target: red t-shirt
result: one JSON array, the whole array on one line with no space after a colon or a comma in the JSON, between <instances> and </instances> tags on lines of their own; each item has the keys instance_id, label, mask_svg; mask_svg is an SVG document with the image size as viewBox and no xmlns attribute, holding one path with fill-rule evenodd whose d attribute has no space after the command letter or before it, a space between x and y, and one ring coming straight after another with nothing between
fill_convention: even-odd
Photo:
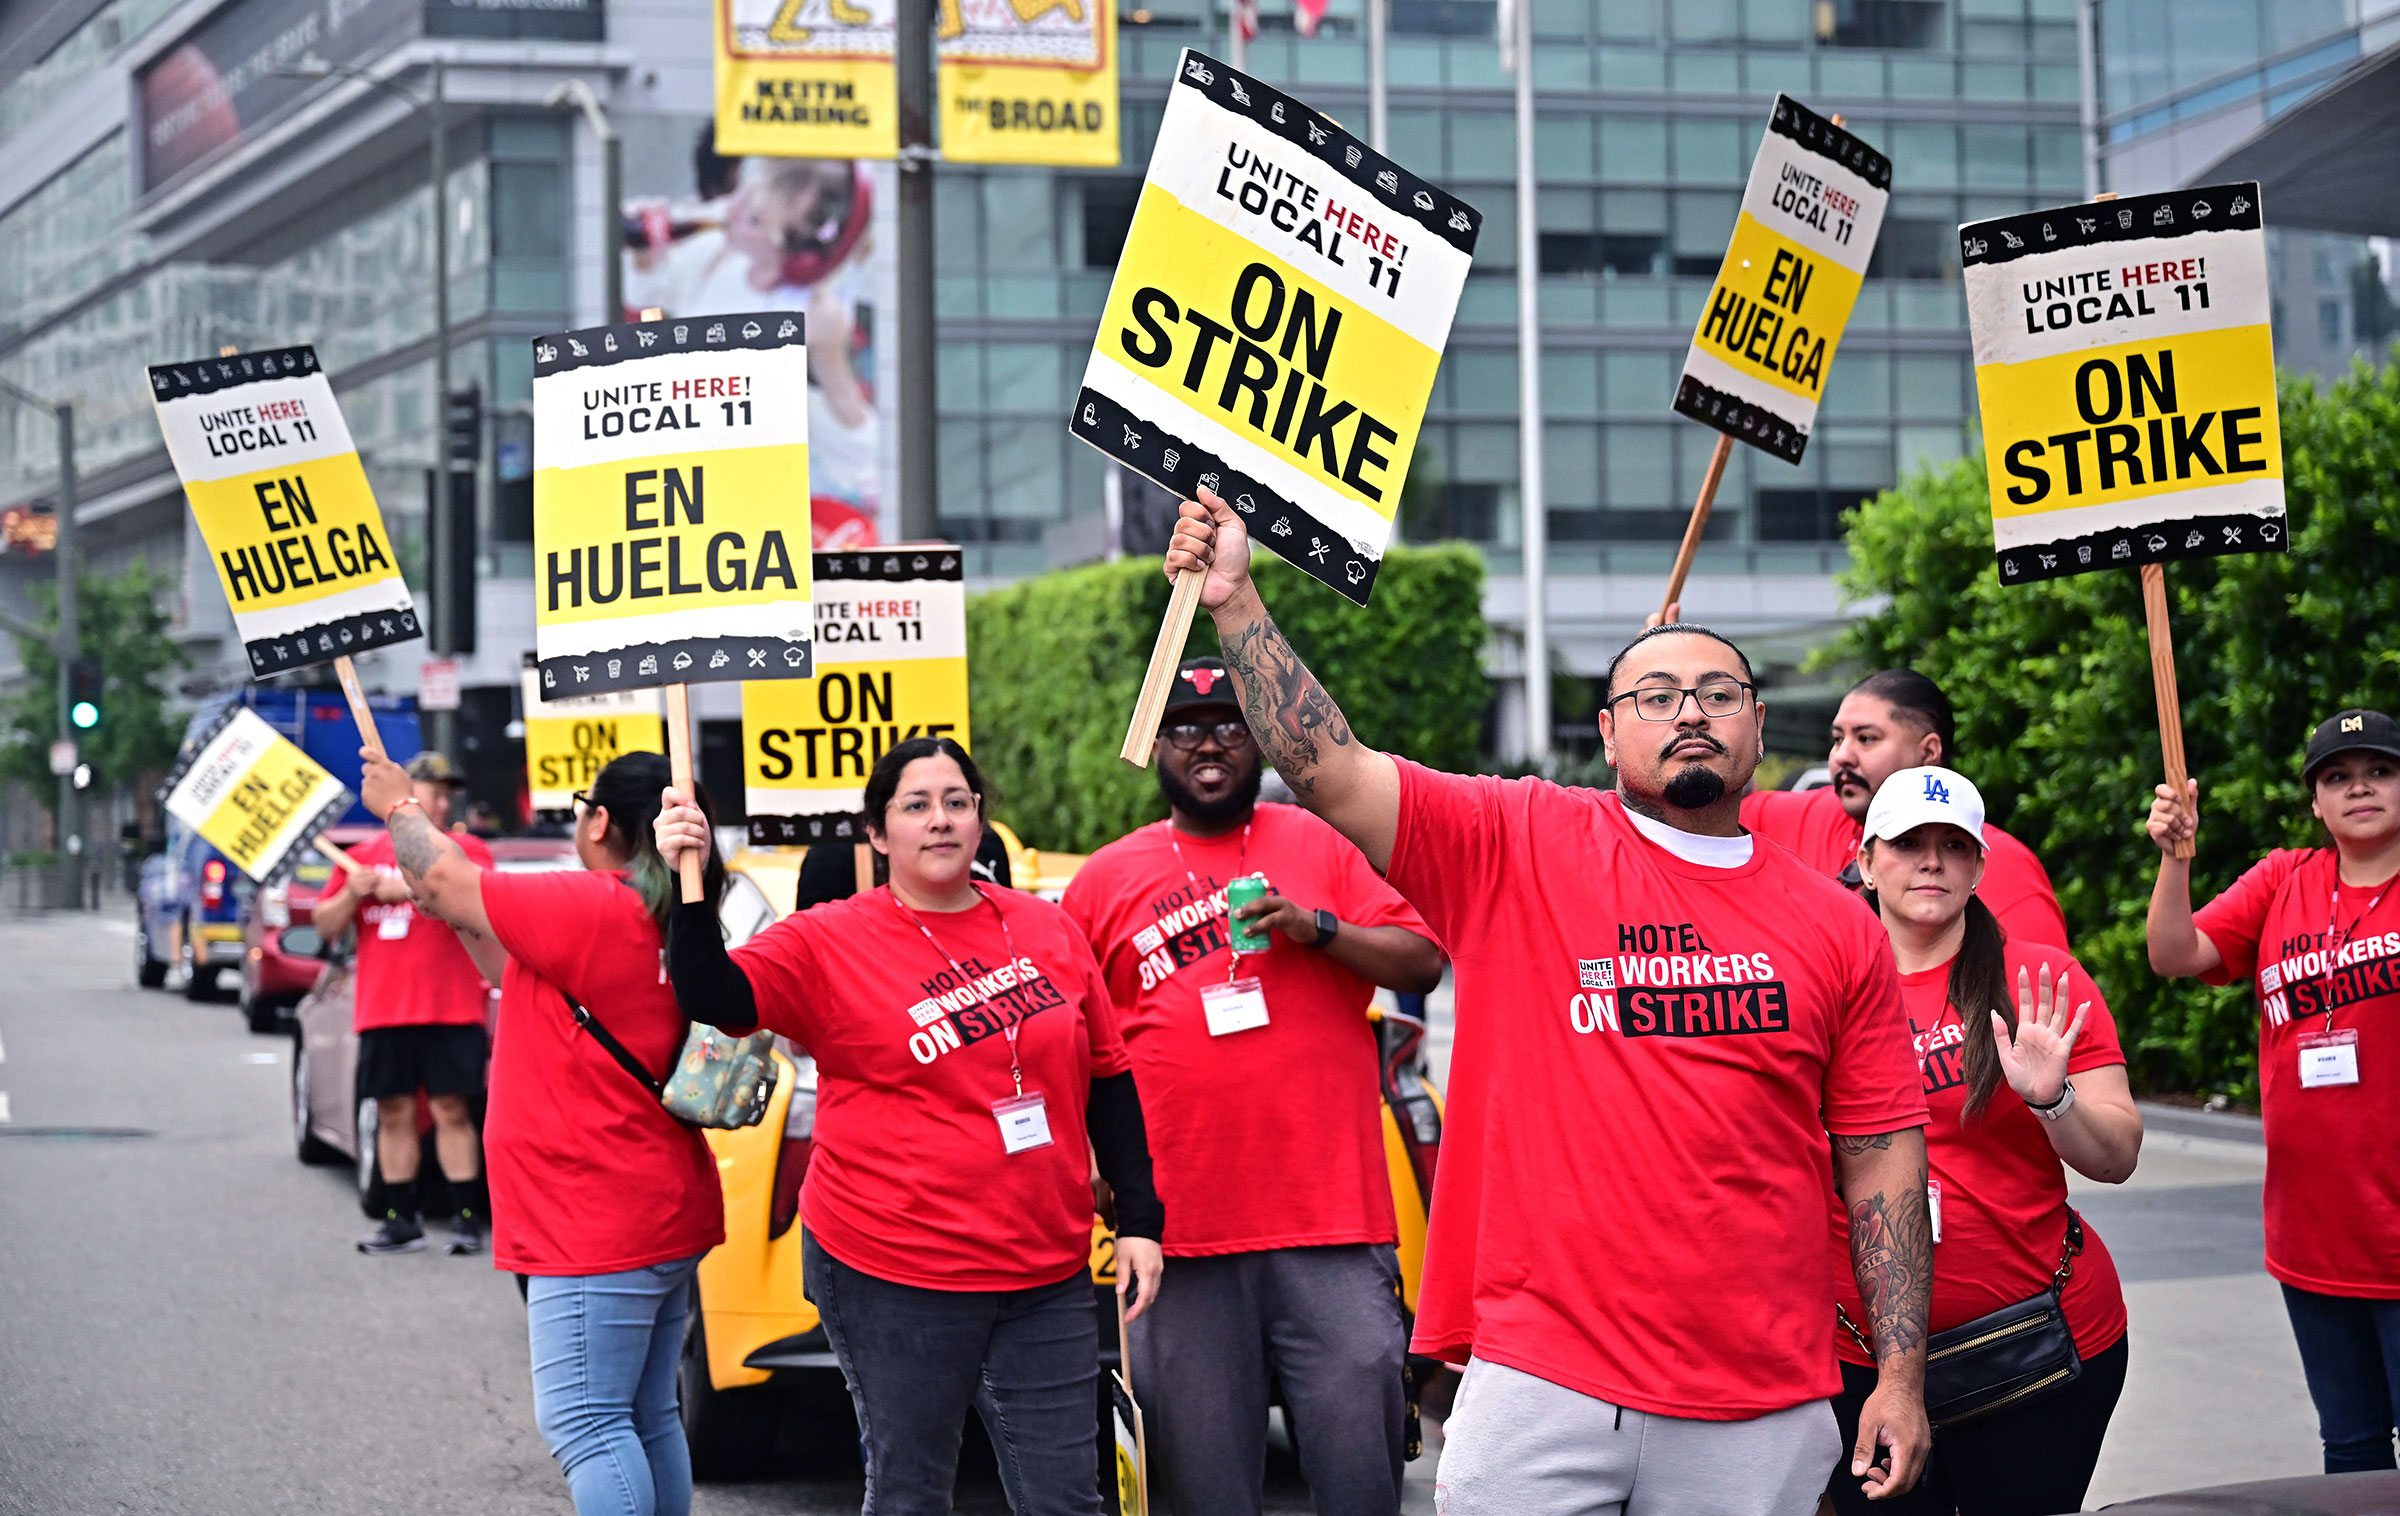
<instances>
[{"instance_id":1,"label":"red t-shirt","mask_svg":"<svg viewBox=\"0 0 2400 1516\"><path fill-rule=\"evenodd\" d=\"M2343 886L2336 899L2337 856L2330 848L2273 851L2195 916L2196 923L2221 953L2225 967L2207 980L2222 984L2253 977L2261 1011L2259 1066L2268 1161L2264 1189L2265 1259L2270 1274L2298 1288L2347 1297L2400 1299L2400 1057L2400 889ZM2304 1086L2300 1078L2301 1039L2326 1033L2354 1031L2357 1083Z\"/></svg>"},{"instance_id":2,"label":"red t-shirt","mask_svg":"<svg viewBox=\"0 0 2400 1516\"><path fill-rule=\"evenodd\" d=\"M1093 1211L1085 1117L1090 1080L1129 1068L1105 985L1080 932L1057 905L1013 890L986 888L984 906L920 917L937 941L930 943L887 886L786 917L733 951L753 989L763 1024L794 1039L816 1057L820 1080L815 1149L801 1195L805 1224L823 1247L842 1262L880 1279L930 1289L997 1292L1058 1283L1088 1259ZM993 1106L1014 1096L1007 1026L1014 1024L1025 1092L1042 1096L1051 1144L1009 1155ZM976 983L960 985L952 961Z\"/></svg>"},{"instance_id":3,"label":"red t-shirt","mask_svg":"<svg viewBox=\"0 0 2400 1516\"><path fill-rule=\"evenodd\" d=\"M618 874L598 872L505 873L485 871L481 897L494 933L509 955L494 1046L484 1150L493 1200L494 1258L499 1269L540 1276L615 1273L692 1256L724 1241L723 1207L714 1158L699 1131L676 1119L590 1035L576 1026L561 992L571 994L647 1067L665 1075L689 1032L663 972L661 936L639 897Z\"/></svg>"},{"instance_id":4,"label":"red t-shirt","mask_svg":"<svg viewBox=\"0 0 2400 1516\"><path fill-rule=\"evenodd\" d=\"M453 931L444 923L418 912L411 902L386 903L370 900L358 907L354 1029L361 1032L412 1025L485 1025L488 1012L488 984ZM401 878L389 832L381 832L351 851L352 858L384 877ZM484 841L462 833L449 837L476 866L488 870L494 861Z\"/></svg>"},{"instance_id":5,"label":"red t-shirt","mask_svg":"<svg viewBox=\"0 0 2400 1516\"><path fill-rule=\"evenodd\" d=\"M1988 1016L1968 1028L1948 999L1948 964L1901 976L1903 1003L1931 1116L1926 1132L1931 1176L1940 1194L1940 1233L1935 1250L1929 1329L1940 1332L2025 1299L2046 1288L2056 1269L2067 1228L2068 1192L2064 1166L2049 1142L2042 1122L2003 1081L1972 1124L1960 1124L1966 1098L1965 1039L1992 1036ZM2004 947L2004 971L2012 999L2021 968L2038 984L2043 967L2068 974L2069 1008L2089 1001L2090 1011L2068 1059L2069 1075L2125 1062L2113 1019L2089 974L2062 949L2010 940ZM2088 1358L2117 1343L2128 1323L2117 1270L2102 1239L2086 1218L2085 1247L2064 1290L2064 1312L2080 1353ZM1865 1331L1867 1322L1847 1259L1847 1222L1838 1205L1835 1214L1840 1298L1852 1321ZM1836 1351L1855 1364L1872 1363L1846 1332L1836 1335Z\"/></svg>"},{"instance_id":6,"label":"red t-shirt","mask_svg":"<svg viewBox=\"0 0 2400 1516\"><path fill-rule=\"evenodd\" d=\"M1823 786L1806 792L1758 791L1744 798L1739 816L1744 827L1791 850L1813 869L1833 877L1858 858L1864 824L1848 815L1835 788ZM2068 932L2047 871L2028 847L1988 821L1984 828L1989 863L1976 895L1994 912L2007 936L2033 943L2066 943Z\"/></svg>"},{"instance_id":7,"label":"red t-shirt","mask_svg":"<svg viewBox=\"0 0 2400 1516\"><path fill-rule=\"evenodd\" d=\"M1831 1265L1824 1224L1833 1191L1828 1132L1860 1136L1923 1125L1927 1114L1905 1032L1889 942L1879 922L1831 881L1773 846L1723 870L1685 861L1638 834L1616 796L1537 781L1443 775L1402 760L1397 836L1388 876L1450 947L1456 967L1456 1022L1448 1109L1415 1336L1416 1350L1460 1362L1470 1353L1611 1402L1662 1415L1744 1420L1836 1393Z\"/></svg>"},{"instance_id":8,"label":"red t-shirt","mask_svg":"<svg viewBox=\"0 0 2400 1516\"><path fill-rule=\"evenodd\" d=\"M1296 805L1257 805L1246 842L1241 828L1207 839L1173 833L1164 821L1142 828L1093 854L1069 885L1062 904L1090 940L1116 1004L1141 1093L1159 1191L1169 1219L1164 1251L1179 1257L1301 1246L1392 1242L1397 1234L1384 1148L1376 1037L1366 1015L1375 986L1321 951L1276 934L1267 953L1242 956L1239 973L1259 979L1268 1007L1268 1025L1212 1037L1201 990L1227 981L1230 958L1223 886L1238 875L1260 872L1303 909L1329 908L1348 928L1394 926L1431 936L1421 919L1334 828Z\"/></svg>"}]
</instances>

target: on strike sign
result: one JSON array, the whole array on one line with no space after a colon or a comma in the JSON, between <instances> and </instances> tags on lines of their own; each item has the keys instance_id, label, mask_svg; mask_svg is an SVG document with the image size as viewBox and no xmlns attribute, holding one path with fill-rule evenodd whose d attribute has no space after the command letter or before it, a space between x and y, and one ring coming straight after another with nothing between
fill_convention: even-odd
<instances>
[{"instance_id":1,"label":"on strike sign","mask_svg":"<svg viewBox=\"0 0 2400 1516\"><path fill-rule=\"evenodd\" d=\"M164 801L169 812L197 832L253 880L267 884L286 873L301 850L334 823L350 806L350 793L323 768L249 708L233 705L186 749L164 781Z\"/></svg>"},{"instance_id":2,"label":"on strike sign","mask_svg":"<svg viewBox=\"0 0 2400 1516\"><path fill-rule=\"evenodd\" d=\"M149 367L153 398L166 445L232 611L254 677L305 667L422 635L386 529L341 412L312 347L301 346Z\"/></svg>"},{"instance_id":3,"label":"on strike sign","mask_svg":"<svg viewBox=\"0 0 2400 1516\"><path fill-rule=\"evenodd\" d=\"M811 667L806 357L798 314L772 312L622 324L545 337L534 342L536 615L537 666L545 699L673 684L807 676Z\"/></svg>"},{"instance_id":4,"label":"on strike sign","mask_svg":"<svg viewBox=\"0 0 2400 1516\"><path fill-rule=\"evenodd\" d=\"M1187 48L1182 55L1069 429L1085 442L1184 496L1207 487L1244 515L1253 539L1356 602L1366 603L1400 498L1402 483L1472 255L1481 216L1454 196L1411 174L1299 101Z\"/></svg>"},{"instance_id":5,"label":"on strike sign","mask_svg":"<svg viewBox=\"0 0 2400 1516\"><path fill-rule=\"evenodd\" d=\"M589 787L608 763L628 752L664 752L661 696L654 690L631 690L543 701L537 671L529 654L524 672L522 695L530 804L535 811L568 811L575 791Z\"/></svg>"},{"instance_id":6,"label":"on strike sign","mask_svg":"<svg viewBox=\"0 0 2400 1516\"><path fill-rule=\"evenodd\" d=\"M745 684L743 695L746 807L754 846L865 839L858 822L867 774L886 750L909 737L946 735L971 749L962 557L955 547L927 546L907 549L816 554L814 566L816 593L816 675L809 679Z\"/></svg>"},{"instance_id":7,"label":"on strike sign","mask_svg":"<svg viewBox=\"0 0 2400 1516\"><path fill-rule=\"evenodd\" d=\"M1734 233L1687 356L1672 409L1794 464L1802 459L1830 366L1859 292L1889 199L1892 169L1886 155L1787 96L1779 95L1746 187Z\"/></svg>"},{"instance_id":8,"label":"on strike sign","mask_svg":"<svg viewBox=\"0 0 2400 1516\"><path fill-rule=\"evenodd\" d=\"M2011 583L2182 558L2285 550L2286 529L2265 243L2258 184L2248 182L2103 201L1967 224L1960 231L2000 580Z\"/></svg>"}]
</instances>

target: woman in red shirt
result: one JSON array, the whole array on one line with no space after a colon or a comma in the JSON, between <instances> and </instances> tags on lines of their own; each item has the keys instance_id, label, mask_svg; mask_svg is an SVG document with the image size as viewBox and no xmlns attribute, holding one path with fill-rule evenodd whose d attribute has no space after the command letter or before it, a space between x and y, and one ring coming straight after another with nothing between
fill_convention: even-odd
<instances>
[{"instance_id":1,"label":"woman in red shirt","mask_svg":"<svg viewBox=\"0 0 2400 1516\"><path fill-rule=\"evenodd\" d=\"M2222 984L2253 980L2260 1009L2258 1068L2268 1161L2263 1188L2266 1268L2280 1282L2317 1412L2327 1473L2395 1468L2394 1433L2400 1414L2400 1081L2400 899L2400 724L2382 712L2353 708L2320 724L2306 750L2301 777L2330 846L2273 850L2195 916L2190 904L2190 864L2171 851L2197 827L2198 783L2180 797L2159 785L2147 827L2163 852L2147 925L2150 962L2160 974Z\"/></svg>"},{"instance_id":2,"label":"woman in red shirt","mask_svg":"<svg viewBox=\"0 0 2400 1516\"><path fill-rule=\"evenodd\" d=\"M664 756L636 752L610 762L579 802L573 836L584 871L506 874L477 867L412 801L407 774L381 757L365 752L364 802L385 821L417 907L450 924L481 964L506 953L484 1136L497 1267L526 1276L536 1421L568 1480L578 1516L686 1516L692 1483L675 1382L698 1258L723 1239L723 1206L712 1155L697 1130L677 1120L575 1020L578 1003L649 1068L670 1070L689 1030L661 971L676 879L654 849L652 824L670 768ZM705 876L707 900L685 919L718 941L715 907L724 872L712 856Z\"/></svg>"},{"instance_id":3,"label":"woman in red shirt","mask_svg":"<svg viewBox=\"0 0 2400 1516\"><path fill-rule=\"evenodd\" d=\"M730 1032L765 1024L813 1053L820 1075L815 1152L802 1191L804 1280L855 1402L865 1452L868 1514L948 1511L966 1411L982 1415L1015 1516L1095 1516L1097 1329L1086 1272L1094 1208L1090 1156L1114 1189L1120 1293L1133 1283L1132 1316L1157 1296L1163 1229L1137 1093L1107 991L1083 934L1056 904L969 877L981 830L982 778L964 748L946 738L909 738L886 752L867 779L863 803L870 841L889 861L890 885L788 916L728 955L698 906L680 908L667 966L684 1012ZM660 854L671 861L709 841L703 816L669 791L655 829Z\"/></svg>"},{"instance_id":4,"label":"woman in red shirt","mask_svg":"<svg viewBox=\"0 0 2400 1516\"><path fill-rule=\"evenodd\" d=\"M1867 894L1890 935L1931 1120L1925 1129L1934 1242L1930 1332L1946 1331L2049 1290L2065 1261L2061 1308L2082 1364L2080 1374L2054 1390L1939 1428L1925 1473L1914 1491L1869 1504L1856 1481L1836 1474L1827 1488L1837 1511L2012 1516L2079 1510L2125 1377L2126 1311L2114 1266L2101 1239L2070 1210L2064 1167L2104 1182L2122 1182L2136 1167L2142 1135L2113 1021L2086 972L2062 948L2006 939L1992 911L1975 895L1988 859L1981 797L1969 780L1946 768L1920 767L1894 772L1879 788L1866 817L1859 862ZM1860 1407L1877 1383L1871 1357L1854 1339L1837 1339L1845 1388L1834 1404L1846 1439L1853 1439ZM1846 1276L1838 1287L1847 1321L1867 1320ZM2014 986L2015 1026L2002 1012Z\"/></svg>"}]
</instances>

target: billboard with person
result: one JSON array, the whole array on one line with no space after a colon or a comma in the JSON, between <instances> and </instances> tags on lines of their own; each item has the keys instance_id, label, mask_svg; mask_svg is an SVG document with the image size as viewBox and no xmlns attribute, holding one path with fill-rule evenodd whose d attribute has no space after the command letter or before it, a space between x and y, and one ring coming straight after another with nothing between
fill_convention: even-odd
<instances>
[{"instance_id":1,"label":"billboard with person","mask_svg":"<svg viewBox=\"0 0 2400 1516\"><path fill-rule=\"evenodd\" d=\"M669 319L786 310L804 314L808 337L811 518L816 550L835 551L878 545L895 537L892 440L879 403L883 315L892 305L890 165L847 160L724 156L715 150L715 127L706 116L671 116L626 122L623 290L627 317L653 307Z\"/></svg>"}]
</instances>

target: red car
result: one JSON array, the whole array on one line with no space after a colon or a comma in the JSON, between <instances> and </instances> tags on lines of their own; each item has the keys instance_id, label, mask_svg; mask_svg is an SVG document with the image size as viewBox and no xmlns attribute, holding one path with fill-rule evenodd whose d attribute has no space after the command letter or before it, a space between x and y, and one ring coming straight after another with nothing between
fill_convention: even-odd
<instances>
[{"instance_id":1,"label":"red car","mask_svg":"<svg viewBox=\"0 0 2400 1516\"><path fill-rule=\"evenodd\" d=\"M240 1007L251 1032L274 1033L288 1029L290 1012L316 983L324 964L317 956L286 951L281 938L287 927L312 923L314 902L326 891L337 866L313 847L285 882L251 894L241 916L243 952L241 964ZM363 823L329 829L326 840L346 850L379 835L382 828Z\"/></svg>"}]
</instances>

